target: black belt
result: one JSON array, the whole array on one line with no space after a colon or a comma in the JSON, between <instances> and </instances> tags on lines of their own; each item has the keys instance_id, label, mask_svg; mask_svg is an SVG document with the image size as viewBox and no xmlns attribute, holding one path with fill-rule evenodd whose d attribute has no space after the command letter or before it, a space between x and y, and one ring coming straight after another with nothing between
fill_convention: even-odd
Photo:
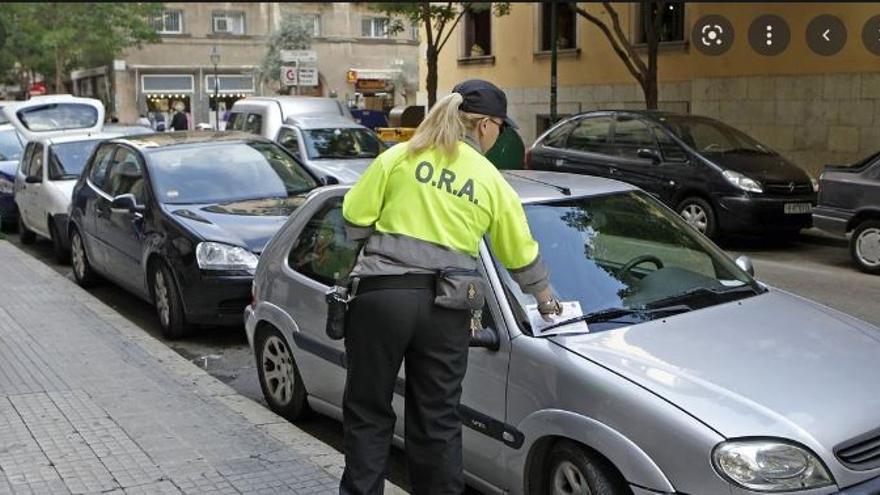
<instances>
[{"instance_id":1,"label":"black belt","mask_svg":"<svg viewBox=\"0 0 880 495\"><path fill-rule=\"evenodd\" d=\"M357 288L357 294L386 289L421 289L434 288L436 283L436 274L406 274L404 275L389 275L365 277L359 280Z\"/></svg>"}]
</instances>

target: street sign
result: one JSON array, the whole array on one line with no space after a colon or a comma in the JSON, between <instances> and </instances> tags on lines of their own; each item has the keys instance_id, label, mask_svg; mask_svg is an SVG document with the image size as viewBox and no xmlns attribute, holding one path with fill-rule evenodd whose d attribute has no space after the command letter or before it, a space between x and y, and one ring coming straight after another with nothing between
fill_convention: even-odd
<instances>
[{"instance_id":1,"label":"street sign","mask_svg":"<svg viewBox=\"0 0 880 495\"><path fill-rule=\"evenodd\" d=\"M303 86L318 86L319 82L318 73L318 69L314 67L300 67L298 73L298 85Z\"/></svg>"},{"instance_id":2,"label":"street sign","mask_svg":"<svg viewBox=\"0 0 880 495\"><path fill-rule=\"evenodd\" d=\"M282 66L280 79L283 86L295 86L299 84L297 74L297 70L296 66Z\"/></svg>"},{"instance_id":3,"label":"street sign","mask_svg":"<svg viewBox=\"0 0 880 495\"><path fill-rule=\"evenodd\" d=\"M280 50L280 55L281 61L287 63L291 62L304 63L317 63L317 54L315 50Z\"/></svg>"}]
</instances>

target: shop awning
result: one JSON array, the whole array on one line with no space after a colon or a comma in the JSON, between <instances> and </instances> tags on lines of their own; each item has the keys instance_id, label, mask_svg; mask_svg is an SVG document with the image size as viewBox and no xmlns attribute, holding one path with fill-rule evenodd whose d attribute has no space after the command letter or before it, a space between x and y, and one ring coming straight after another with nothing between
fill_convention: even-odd
<instances>
[{"instance_id":1,"label":"shop awning","mask_svg":"<svg viewBox=\"0 0 880 495\"><path fill-rule=\"evenodd\" d=\"M194 92L194 77L191 75L142 75L141 80L141 88L143 93L190 93Z\"/></svg>"},{"instance_id":2,"label":"shop awning","mask_svg":"<svg viewBox=\"0 0 880 495\"><path fill-rule=\"evenodd\" d=\"M219 93L224 94L231 94L252 93L255 91L254 78L250 75L228 75L218 74L219 88ZM213 94L214 90L214 75L207 75L205 81L205 94Z\"/></svg>"}]
</instances>

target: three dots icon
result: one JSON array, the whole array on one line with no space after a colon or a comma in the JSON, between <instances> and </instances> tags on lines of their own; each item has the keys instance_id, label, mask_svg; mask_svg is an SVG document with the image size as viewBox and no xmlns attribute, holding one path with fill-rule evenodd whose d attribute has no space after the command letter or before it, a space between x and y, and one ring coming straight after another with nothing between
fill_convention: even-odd
<instances>
[{"instance_id":1,"label":"three dots icon","mask_svg":"<svg viewBox=\"0 0 880 495\"><path fill-rule=\"evenodd\" d=\"M754 51L762 55L773 56L783 52L787 47L790 41L790 30L785 20L778 16L770 14L761 16L755 19L750 26L748 39Z\"/></svg>"}]
</instances>

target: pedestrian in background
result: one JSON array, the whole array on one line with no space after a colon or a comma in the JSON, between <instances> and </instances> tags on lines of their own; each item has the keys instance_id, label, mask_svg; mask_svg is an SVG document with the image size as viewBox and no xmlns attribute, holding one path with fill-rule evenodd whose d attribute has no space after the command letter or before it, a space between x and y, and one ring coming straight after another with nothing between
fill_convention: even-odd
<instances>
[{"instance_id":1,"label":"pedestrian in background","mask_svg":"<svg viewBox=\"0 0 880 495\"><path fill-rule=\"evenodd\" d=\"M174 103L173 107L175 112L172 118L170 126L171 130L180 131L184 131L189 128L188 121L187 117L185 113L185 106L183 102L178 100Z\"/></svg>"},{"instance_id":2,"label":"pedestrian in background","mask_svg":"<svg viewBox=\"0 0 880 495\"><path fill-rule=\"evenodd\" d=\"M409 142L398 144L379 156L344 198L343 209L349 239L367 240L351 273L354 298L350 303L345 339L347 378L343 404L346 465L340 487L340 494L382 494L395 417L392 402L398 372L405 359L406 391L405 445L413 493L462 493L464 489L462 458L461 422L458 409L467 362L472 312L484 306L484 282L478 271L478 247L487 232L495 254L524 292L534 295L542 315L560 314L560 306L551 293L536 241L532 238L519 197L495 167L484 157L506 125L513 125L506 112L506 95L488 81L470 80L458 85L432 108Z\"/></svg>"}]
</instances>

